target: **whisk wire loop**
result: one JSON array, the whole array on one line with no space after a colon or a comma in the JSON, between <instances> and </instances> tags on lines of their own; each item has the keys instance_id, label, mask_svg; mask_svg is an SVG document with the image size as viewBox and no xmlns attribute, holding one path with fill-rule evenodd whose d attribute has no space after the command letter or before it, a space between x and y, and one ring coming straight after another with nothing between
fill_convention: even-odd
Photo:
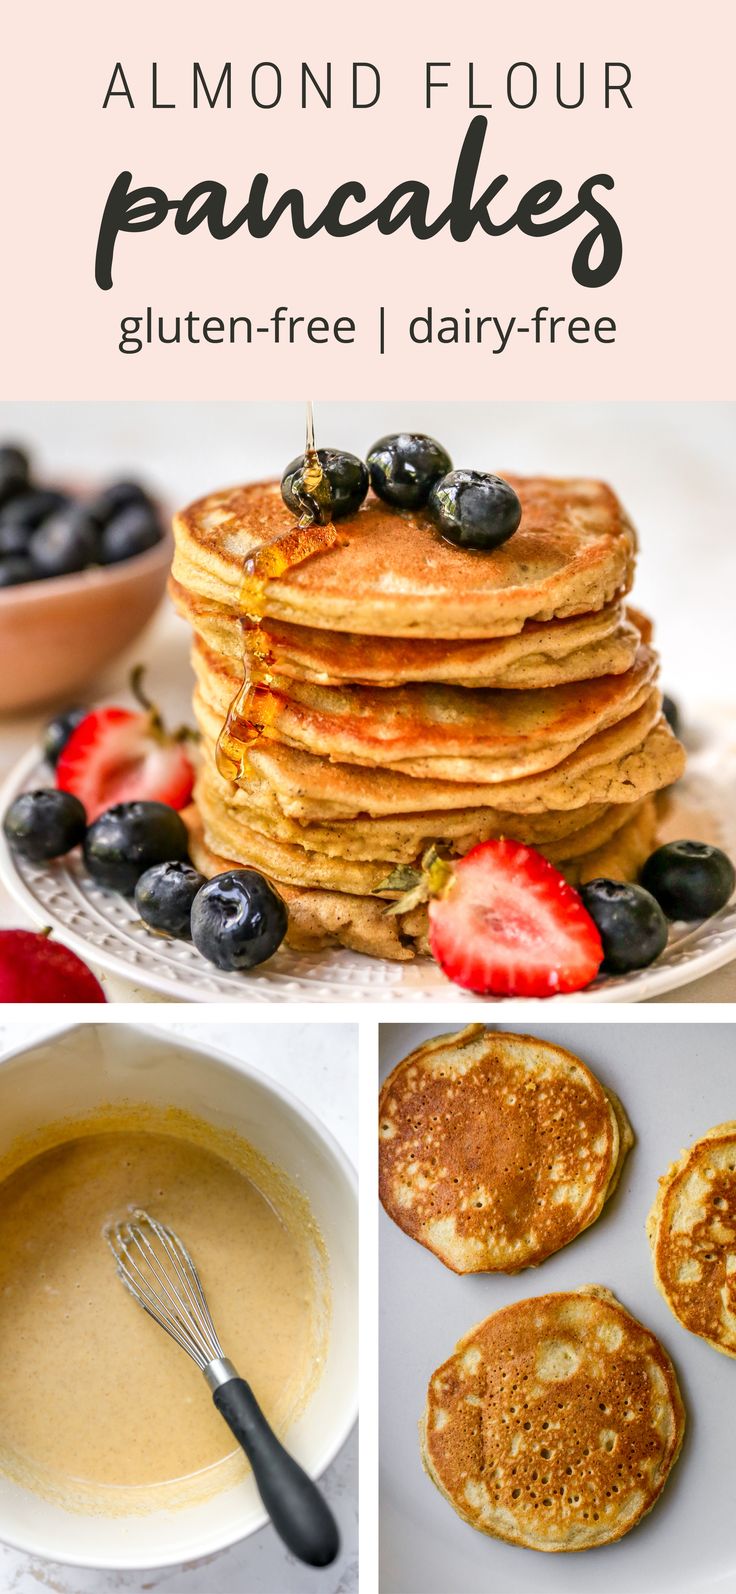
<instances>
[{"instance_id":1,"label":"whisk wire loop","mask_svg":"<svg viewBox=\"0 0 736 1594\"><path fill-rule=\"evenodd\" d=\"M223 1354L209 1311L195 1264L178 1236L140 1209L130 1219L111 1228L107 1236L121 1279L138 1304L163 1327L203 1370Z\"/></svg>"}]
</instances>

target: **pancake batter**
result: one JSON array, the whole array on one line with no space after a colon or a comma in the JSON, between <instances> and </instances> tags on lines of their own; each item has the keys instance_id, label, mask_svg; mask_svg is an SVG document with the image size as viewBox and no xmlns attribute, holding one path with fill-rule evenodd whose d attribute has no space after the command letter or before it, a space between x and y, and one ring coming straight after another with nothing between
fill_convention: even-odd
<instances>
[{"instance_id":1,"label":"pancake batter","mask_svg":"<svg viewBox=\"0 0 736 1594\"><path fill-rule=\"evenodd\" d=\"M276 1182L266 1198L234 1163L186 1135L123 1127L94 1132L94 1126L26 1161L0 1185L0 1356L5 1372L0 1388L0 1466L19 1481L74 1508L115 1510L149 1510L211 1494L241 1476L246 1464L212 1402L199 1369L135 1303L120 1283L103 1231L132 1205L145 1207L180 1234L194 1257L223 1347L251 1384L271 1423L283 1434L303 1405L322 1367L325 1313L317 1276L321 1243L296 1190L290 1212L285 1179L263 1163ZM120 1501L111 1503L110 1490L120 1490Z\"/></svg>"}]
</instances>

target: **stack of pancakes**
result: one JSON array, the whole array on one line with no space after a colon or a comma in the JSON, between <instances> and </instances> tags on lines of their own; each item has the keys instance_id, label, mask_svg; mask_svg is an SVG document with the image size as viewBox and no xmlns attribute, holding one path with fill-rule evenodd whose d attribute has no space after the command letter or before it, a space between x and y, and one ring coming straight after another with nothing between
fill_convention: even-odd
<instances>
[{"instance_id":1,"label":"stack of pancakes","mask_svg":"<svg viewBox=\"0 0 736 1594\"><path fill-rule=\"evenodd\" d=\"M171 597L194 630L195 712L202 738L202 757L191 818L192 858L206 874L250 864L271 878L289 905L289 944L306 950L333 944L401 960L426 950L426 909L387 916L398 870L417 866L429 844L460 856L478 841L503 835L537 847L575 884L598 875L634 879L656 841L656 794L681 774L685 757L662 715L657 663L646 619L624 605L634 572L636 534L612 491L595 481L508 478L522 501L521 527L504 545L488 553L463 550L442 539L424 511L397 511L371 495L356 515L340 523L342 542L265 584L263 608L273 682L262 712L263 731L249 753L249 774L237 786L220 777L214 760L217 737L243 678L242 576L245 559L295 526L274 481L212 494L177 515Z\"/></svg>"}]
</instances>

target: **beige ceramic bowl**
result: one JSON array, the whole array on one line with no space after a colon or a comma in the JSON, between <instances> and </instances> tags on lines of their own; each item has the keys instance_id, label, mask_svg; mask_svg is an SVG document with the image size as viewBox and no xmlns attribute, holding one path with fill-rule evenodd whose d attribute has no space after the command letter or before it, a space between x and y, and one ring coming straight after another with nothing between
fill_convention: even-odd
<instances>
[{"instance_id":1,"label":"beige ceramic bowl","mask_svg":"<svg viewBox=\"0 0 736 1594\"><path fill-rule=\"evenodd\" d=\"M172 539L168 532L158 545L131 559L114 565L0 590L0 714L64 701L92 682L99 671L132 643L154 613L163 595L172 556Z\"/></svg>"}]
</instances>

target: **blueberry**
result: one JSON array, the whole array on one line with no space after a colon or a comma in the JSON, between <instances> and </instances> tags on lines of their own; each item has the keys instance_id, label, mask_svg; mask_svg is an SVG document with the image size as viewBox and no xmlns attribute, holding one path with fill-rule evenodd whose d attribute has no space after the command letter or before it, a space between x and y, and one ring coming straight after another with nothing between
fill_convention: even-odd
<instances>
[{"instance_id":1,"label":"blueberry","mask_svg":"<svg viewBox=\"0 0 736 1594\"><path fill-rule=\"evenodd\" d=\"M30 557L39 578L55 577L79 572L98 559L97 527L82 504L71 503L44 520L31 537L29 545Z\"/></svg>"},{"instance_id":2,"label":"blueberry","mask_svg":"<svg viewBox=\"0 0 736 1594\"><path fill-rule=\"evenodd\" d=\"M689 921L705 919L719 910L729 899L736 883L736 873L730 859L722 850L701 842L680 840L660 846L648 859L641 874L642 885L654 895L668 919Z\"/></svg>"},{"instance_id":3,"label":"blueberry","mask_svg":"<svg viewBox=\"0 0 736 1594\"><path fill-rule=\"evenodd\" d=\"M29 531L21 525L0 522L0 558L19 555L28 558Z\"/></svg>"},{"instance_id":4,"label":"blueberry","mask_svg":"<svg viewBox=\"0 0 736 1594\"><path fill-rule=\"evenodd\" d=\"M38 862L60 857L83 842L87 828L85 810L79 799L70 793L53 789L43 789L25 793L16 798L6 813L3 823L4 834L12 851L27 859Z\"/></svg>"},{"instance_id":5,"label":"blueberry","mask_svg":"<svg viewBox=\"0 0 736 1594\"><path fill-rule=\"evenodd\" d=\"M191 933L195 945L202 955L219 968L230 971L253 968L272 956L284 939L288 923L287 909L282 899L264 878L254 870L245 869L227 872L210 880L197 894L191 911Z\"/></svg>"},{"instance_id":6,"label":"blueberry","mask_svg":"<svg viewBox=\"0 0 736 1594\"><path fill-rule=\"evenodd\" d=\"M100 491L88 505L88 511L100 526L104 526L124 509L132 506L139 507L149 507L151 503L150 497L139 482L132 480L120 480L112 483Z\"/></svg>"},{"instance_id":7,"label":"blueberry","mask_svg":"<svg viewBox=\"0 0 736 1594\"><path fill-rule=\"evenodd\" d=\"M190 920L193 901L201 887L205 884L205 878L191 864L181 861L168 861L153 866L140 877L135 887L135 904L142 919L152 929L165 932L176 937L189 938L191 934Z\"/></svg>"},{"instance_id":8,"label":"blueberry","mask_svg":"<svg viewBox=\"0 0 736 1594\"><path fill-rule=\"evenodd\" d=\"M367 457L371 486L378 497L400 509L416 508L424 505L434 484L452 470L452 461L446 451L433 438L420 434L404 432L385 436L373 445Z\"/></svg>"},{"instance_id":9,"label":"blueberry","mask_svg":"<svg viewBox=\"0 0 736 1594\"><path fill-rule=\"evenodd\" d=\"M603 972L619 974L648 966L665 948L668 938L667 922L659 904L650 893L639 886L598 877L580 887L580 895L586 909L599 931L604 951Z\"/></svg>"},{"instance_id":10,"label":"blueberry","mask_svg":"<svg viewBox=\"0 0 736 1594\"><path fill-rule=\"evenodd\" d=\"M20 554L10 554L0 559L0 589L24 584L37 579L37 572L27 556Z\"/></svg>"},{"instance_id":11,"label":"blueberry","mask_svg":"<svg viewBox=\"0 0 736 1594\"><path fill-rule=\"evenodd\" d=\"M308 512L313 519L322 523L331 519L336 520L356 513L367 494L369 479L367 466L353 454L326 448L317 450L317 457L324 473L326 490L323 494L318 488L314 493L304 482L304 473L307 466L307 456L303 454L292 460L284 472L281 483L281 494L288 508L298 517Z\"/></svg>"},{"instance_id":12,"label":"blueberry","mask_svg":"<svg viewBox=\"0 0 736 1594\"><path fill-rule=\"evenodd\" d=\"M673 698L664 694L662 702L662 712L675 736L680 736L681 720L679 706Z\"/></svg>"},{"instance_id":13,"label":"blueberry","mask_svg":"<svg viewBox=\"0 0 736 1594\"><path fill-rule=\"evenodd\" d=\"M46 761L55 768L59 758L77 725L86 717L89 711L86 707L76 706L54 717L45 727L42 738L42 749Z\"/></svg>"},{"instance_id":14,"label":"blueberry","mask_svg":"<svg viewBox=\"0 0 736 1594\"><path fill-rule=\"evenodd\" d=\"M4 504L27 486L29 478L29 462L26 453L21 449L13 445L0 445L0 504Z\"/></svg>"},{"instance_id":15,"label":"blueberry","mask_svg":"<svg viewBox=\"0 0 736 1594\"><path fill-rule=\"evenodd\" d=\"M101 564L106 565L124 561L142 553L160 542L162 535L159 519L154 507L143 504L131 504L116 514L103 529L100 538L99 560Z\"/></svg>"},{"instance_id":16,"label":"blueberry","mask_svg":"<svg viewBox=\"0 0 736 1594\"><path fill-rule=\"evenodd\" d=\"M0 526L22 527L28 531L34 530L53 513L71 503L69 495L55 489L33 489L17 495L0 510Z\"/></svg>"},{"instance_id":17,"label":"blueberry","mask_svg":"<svg viewBox=\"0 0 736 1594\"><path fill-rule=\"evenodd\" d=\"M429 495L428 508L435 524L445 537L460 547L477 550L490 550L505 542L517 529L521 518L521 506L517 495L508 483L492 474L471 470L454 470L434 484Z\"/></svg>"},{"instance_id":18,"label":"blueberry","mask_svg":"<svg viewBox=\"0 0 736 1594\"><path fill-rule=\"evenodd\" d=\"M117 804L99 816L88 829L84 845L84 860L89 873L102 886L132 897L140 876L156 864L176 860L187 861L188 839L185 825L178 812L163 803L143 800Z\"/></svg>"}]
</instances>

